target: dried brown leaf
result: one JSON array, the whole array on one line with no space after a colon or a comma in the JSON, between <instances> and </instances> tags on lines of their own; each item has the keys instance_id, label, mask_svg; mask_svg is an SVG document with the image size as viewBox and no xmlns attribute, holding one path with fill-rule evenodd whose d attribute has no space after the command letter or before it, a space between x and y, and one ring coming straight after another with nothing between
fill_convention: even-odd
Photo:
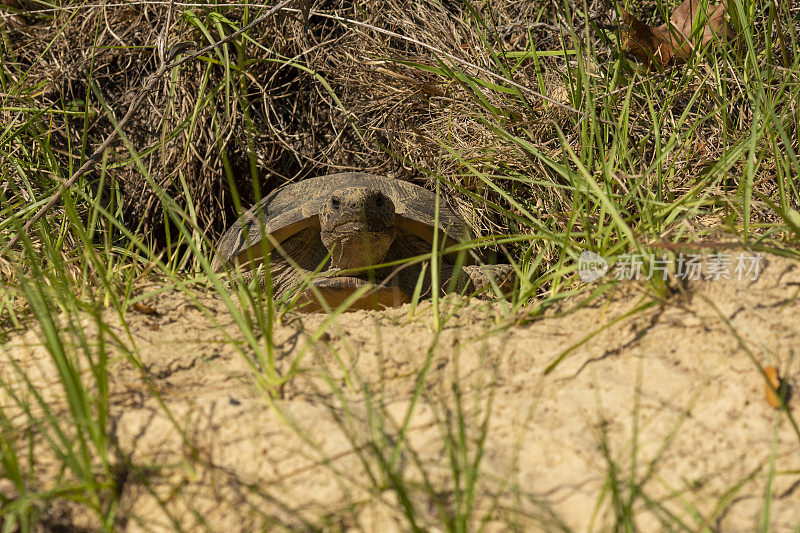
<instances>
[{"instance_id":1,"label":"dried brown leaf","mask_svg":"<svg viewBox=\"0 0 800 533\"><path fill-rule=\"evenodd\" d=\"M725 39L731 36L731 29L725 18L727 7L726 0L715 6L709 6L706 16L698 16L702 0L686 0L673 10L668 22L657 27L645 24L621 8L622 32L624 38L623 49L644 63L654 63L663 66L672 60L680 62L690 59L695 49L693 42L703 47L715 38Z\"/></svg>"},{"instance_id":2,"label":"dried brown leaf","mask_svg":"<svg viewBox=\"0 0 800 533\"><path fill-rule=\"evenodd\" d=\"M765 384L765 394L767 402L774 408L780 408L781 402L776 393L780 387L781 383L776 366L769 365L763 368L764 372L768 379L769 383Z\"/></svg>"},{"instance_id":3,"label":"dried brown leaf","mask_svg":"<svg viewBox=\"0 0 800 533\"><path fill-rule=\"evenodd\" d=\"M623 42L623 49L640 61L649 64L652 60L662 65L666 64L672 58L672 47L664 38L659 29L645 24L623 9L620 9L621 13Z\"/></svg>"},{"instance_id":4,"label":"dried brown leaf","mask_svg":"<svg viewBox=\"0 0 800 533\"><path fill-rule=\"evenodd\" d=\"M157 310L143 303L138 302L130 306L139 313L150 316L158 316L159 314Z\"/></svg>"}]
</instances>

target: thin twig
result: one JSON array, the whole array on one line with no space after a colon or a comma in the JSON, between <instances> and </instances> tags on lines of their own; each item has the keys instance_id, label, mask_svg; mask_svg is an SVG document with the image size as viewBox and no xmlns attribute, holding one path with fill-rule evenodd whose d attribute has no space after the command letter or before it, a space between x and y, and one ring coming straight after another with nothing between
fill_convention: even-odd
<instances>
[{"instance_id":1,"label":"thin twig","mask_svg":"<svg viewBox=\"0 0 800 533\"><path fill-rule=\"evenodd\" d=\"M186 56L182 59L170 62L162 61L161 65L136 95L123 118L118 123L118 127L111 132L102 143L87 159L80 168L53 193L45 205L40 208L25 224L19 234L13 235L1 253L5 253L13 247L20 239L22 234L27 234L32 226L39 220L57 203L63 192L69 188L91 167L118 136L120 131L131 118L136 110L161 76L170 69L180 66L234 39L246 31L259 24L291 2L293 0L283 0L265 13L235 32L228 36ZM172 59L173 54L168 54L166 59Z\"/></svg>"}]
</instances>

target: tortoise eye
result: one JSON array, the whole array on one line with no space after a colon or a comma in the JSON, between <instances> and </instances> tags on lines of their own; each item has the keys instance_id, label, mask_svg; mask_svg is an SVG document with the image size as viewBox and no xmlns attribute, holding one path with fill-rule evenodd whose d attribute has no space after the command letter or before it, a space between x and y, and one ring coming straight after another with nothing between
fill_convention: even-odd
<instances>
[{"instance_id":1,"label":"tortoise eye","mask_svg":"<svg viewBox=\"0 0 800 533\"><path fill-rule=\"evenodd\" d=\"M382 195L377 195L377 196L375 200L375 205L378 207L383 207L385 204L384 196Z\"/></svg>"},{"instance_id":2,"label":"tortoise eye","mask_svg":"<svg viewBox=\"0 0 800 533\"><path fill-rule=\"evenodd\" d=\"M340 206L341 202L338 196L332 196L330 201L331 205L334 209L338 209Z\"/></svg>"}]
</instances>

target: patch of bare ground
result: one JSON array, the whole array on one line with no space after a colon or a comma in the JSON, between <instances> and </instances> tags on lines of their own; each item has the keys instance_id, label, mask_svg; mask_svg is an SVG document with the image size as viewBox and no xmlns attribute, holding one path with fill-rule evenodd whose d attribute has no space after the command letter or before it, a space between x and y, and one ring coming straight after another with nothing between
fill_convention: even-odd
<instances>
[{"instance_id":1,"label":"patch of bare ground","mask_svg":"<svg viewBox=\"0 0 800 533\"><path fill-rule=\"evenodd\" d=\"M110 358L111 433L116 444L121 496L116 527L129 531L191 530L202 524L212 530L245 531L264 526L327 527L373 531L408 530L410 515L423 528L437 528L458 503L451 460L461 452L455 446L463 430L465 458L483 446L471 522L528 529L600 529L615 522L610 479L623 491L640 490L631 511L640 530L657 530L669 514L699 530L705 524L724 531L752 530L762 517L766 491L772 493L769 530L789 530L800 521L800 441L785 413L768 405L758 365L775 365L790 385L798 386L800 270L795 262L768 255L757 280L690 281L668 300L632 313L650 299L635 284L623 285L585 307L568 300L531 323L508 323L493 303L447 299L442 305L453 314L438 334L433 331L430 305L421 305L410 319L408 306L380 313L360 311L339 316L316 343L309 340L327 315L289 315L273 329L277 373L285 376L293 363L304 369L270 398L260 384L266 376L220 298L213 296L166 291L146 301L159 315L129 311L123 321L111 310L102 315ZM29 330L2 346L0 368L8 382L14 383L13 361L55 409L67 410L53 364L37 330ZM30 482L42 491L65 481L46 443L34 437L35 477ZM29 390L18 380L0 398L12 423L26 417L9 397L10 389L23 396ZM82 509L66 505L62 519L73 525L95 526ZM97 338L97 323L87 315L82 326ZM543 370L567 350L571 350L551 374ZM798 395L788 398L790 413L799 411ZM80 347L66 347L78 359ZM776 473L768 488L770 464Z\"/></svg>"}]
</instances>

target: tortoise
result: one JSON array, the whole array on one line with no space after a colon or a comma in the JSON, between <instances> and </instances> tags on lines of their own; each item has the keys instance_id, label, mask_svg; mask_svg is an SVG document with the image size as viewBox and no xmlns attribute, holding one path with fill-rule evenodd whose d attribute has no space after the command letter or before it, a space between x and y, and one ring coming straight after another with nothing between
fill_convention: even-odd
<instances>
[{"instance_id":1,"label":"tortoise","mask_svg":"<svg viewBox=\"0 0 800 533\"><path fill-rule=\"evenodd\" d=\"M274 298L279 298L298 286L306 286L298 299L314 310L321 310L320 297L332 308L339 305L361 287L367 286L370 290L350 304L352 308L364 309L394 307L409 301L418 289L423 297L431 294L430 261L404 261L431 252L436 228L438 243L448 247L471 239L472 235L465 221L441 201L436 215L436 195L428 189L400 180L364 173L340 173L308 179L281 187L264 198L239 218L220 239L211 268L218 273L238 266L250 280L268 253ZM442 290L479 291L492 283L507 290L513 283L513 267L509 265L476 265L468 253L449 252L439 257L440 286Z\"/></svg>"}]
</instances>

